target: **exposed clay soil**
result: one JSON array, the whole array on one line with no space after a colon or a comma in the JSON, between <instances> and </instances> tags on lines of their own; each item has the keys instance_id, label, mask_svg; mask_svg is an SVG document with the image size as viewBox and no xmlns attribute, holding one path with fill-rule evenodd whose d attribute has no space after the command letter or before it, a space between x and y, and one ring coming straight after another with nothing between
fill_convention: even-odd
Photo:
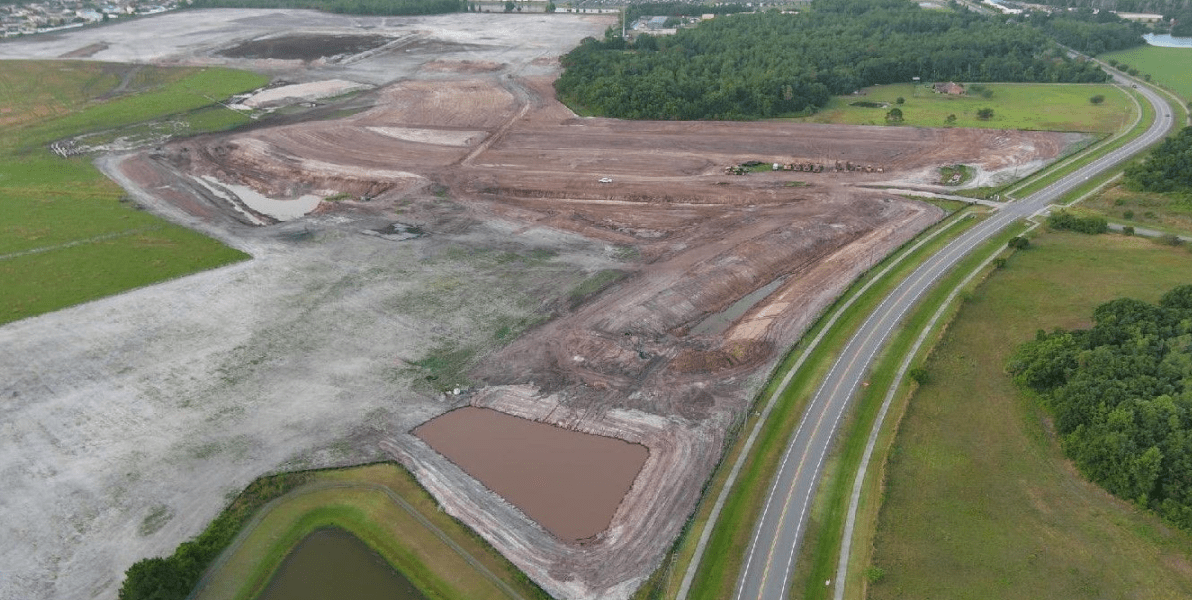
<instances>
[{"instance_id":1,"label":"exposed clay soil","mask_svg":"<svg viewBox=\"0 0 1192 600\"><path fill-rule=\"evenodd\" d=\"M551 594L563 598L626 598L656 567L692 510L721 452L727 429L743 412L778 357L858 275L943 215L938 208L866 187L905 183L945 165L965 163L991 172L1052 159L1072 141L1063 134L957 129L858 127L781 123L633 122L577 117L554 99L552 84L564 46L605 27L604 21L461 15L465 33L431 19L409 19L409 31L385 31L398 41L331 65L317 64L319 77L386 84L368 95L373 108L343 119L284 124L175 142L103 164L145 206L262 256L240 273L270 272L220 298L234 312L241 294L251 311L236 313L241 322L262 314L270 337L240 334L223 349L218 322L202 325L214 364L193 347L168 377L138 363L119 393L104 387L91 396L157 394L222 378L238 356L265 361L225 394L219 409L248 415L235 430L252 441L233 482L292 463L298 453L315 466L387 454L404 462L449 511L471 526ZM557 537L409 432L414 426L464 403L574 430L643 444L650 455L605 530L580 542ZM462 396L440 396L373 364L411 361L443 341L481 347ZM305 222L282 223L211 194L199 181L206 177L282 200L314 195L346 198L321 204ZM219 508L219 490L203 494L181 479L176 487L189 489L186 523L176 523L137 554L170 547L193 533ZM723 167L749 161L834 165L839 160L875 167L871 172L772 172L726 176ZM703 319L781 277L783 283L718 334L689 333ZM511 297L508 317L538 324L510 343L494 343L488 304ZM322 243L302 256L338 275L312 283L286 246L264 238L281 234ZM35 339L39 328L74 332L90 313L80 308L58 322L53 315L9 328L13 339ZM324 432L315 436L308 420L279 422L286 409L255 406L261 390L298 402ZM67 398L32 378L11 390L35 409ZM372 409L339 410L308 395L342 396L340 388L385 401ZM561 253L548 265L484 262L494 249L528 256L529 247ZM344 342L326 366L312 356L338 336L335 323L305 319L342 314ZM427 233L403 246L376 236L397 220ZM584 288L575 277L612 269L625 275L602 290ZM78 351L117 365L116 341L96 333L101 340ZM153 329L158 349L195 327L166 324ZM38 368L47 372L80 356L43 349ZM332 443L340 435L351 450L334 460L308 451ZM268 436L279 430L300 430L313 439L277 445ZM267 70L297 69L272 54L246 63ZM219 50L244 42L222 35L209 54L179 62L210 62ZM123 514L106 530L88 529L88 536L137 529ZM256 26L272 13L248 10L236 26ZM318 330L313 342L290 333L295 322ZM70 589L113 589L112 575ZM332 18L291 12L314 22L325 35ZM561 46L525 51L524 40L548 40ZM45 52L91 43L86 39L53 43ZM301 367L288 366L280 383L269 375L298 356ZM396 20L354 20L382 30ZM89 362L71 372L108 372ZM343 36L357 28L342 19ZM385 290L387 277L402 294ZM24 491L36 482L17 478ZM189 435L181 425L168 435Z\"/></svg>"}]
</instances>

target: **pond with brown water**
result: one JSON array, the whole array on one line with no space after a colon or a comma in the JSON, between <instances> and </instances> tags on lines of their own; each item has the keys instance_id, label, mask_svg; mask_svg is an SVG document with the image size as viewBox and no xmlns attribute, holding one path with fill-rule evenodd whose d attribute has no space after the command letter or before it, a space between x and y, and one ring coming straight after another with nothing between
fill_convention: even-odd
<instances>
[{"instance_id":1,"label":"pond with brown water","mask_svg":"<svg viewBox=\"0 0 1192 600\"><path fill-rule=\"evenodd\" d=\"M596 535L608 527L616 510L648 456L647 447L613 438L577 432L483 408L465 407L442 415L416 428L413 432L433 448L558 537L565 540L580 540Z\"/></svg>"},{"instance_id":2,"label":"pond with brown water","mask_svg":"<svg viewBox=\"0 0 1192 600\"><path fill-rule=\"evenodd\" d=\"M330 598L349 598L353 600L427 600L424 595L382 557L353 535L339 528L323 528L310 533L287 556L264 591L258 596L256 600L326 600Z\"/></svg>"}]
</instances>

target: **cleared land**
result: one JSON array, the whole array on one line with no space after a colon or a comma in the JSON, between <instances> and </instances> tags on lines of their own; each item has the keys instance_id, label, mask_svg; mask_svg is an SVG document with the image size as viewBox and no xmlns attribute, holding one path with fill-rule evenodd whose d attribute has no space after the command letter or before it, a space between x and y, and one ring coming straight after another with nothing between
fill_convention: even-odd
<instances>
[{"instance_id":1,"label":"cleared land","mask_svg":"<svg viewBox=\"0 0 1192 600\"><path fill-rule=\"evenodd\" d=\"M1153 301L1163 291L1186 281L1192 269L1192 255L1134 238L1049 233L1035 239L1033 248L1014 255L1005 269L996 271L968 300L926 366L932 380L917 391L904 415L886 472L886 499L881 511L872 562L886 574L868 590L870 598L1187 598L1192 592L1192 540L1084 481L1063 457L1038 405L1022 397L1002 368L1012 348L1041 328L1082 326L1095 305L1122 295Z\"/></svg>"},{"instance_id":2,"label":"cleared land","mask_svg":"<svg viewBox=\"0 0 1192 600\"><path fill-rule=\"evenodd\" d=\"M1106 134L1115 132L1135 117L1135 106L1119 88L1106 84L980 84L992 94L988 99L977 93L955 96L937 93L928 85L902 84L876 86L863 90L863 94L832 98L817 114L799 120L805 122L864 125L885 125L887 113L894 107L904 112L902 126L933 127L953 126L958 127L1080 132ZM993 108L994 116L987 120L978 119L977 112L984 108ZM1105 97L1104 103L1092 104L1089 99L1097 94ZM883 107L854 106L857 102L883 104ZM956 121L949 123L948 115L955 115ZM904 98L904 104L895 103L899 97Z\"/></svg>"},{"instance_id":3,"label":"cleared land","mask_svg":"<svg viewBox=\"0 0 1192 600\"><path fill-rule=\"evenodd\" d=\"M248 66L298 82L338 79L382 86L353 100L355 113L332 123L299 117L231 134L203 136L100 161L138 203L253 254L254 260L0 328L5 423L0 486L6 490L0 558L17 576L0 581L0 595L34 598L114 595L122 571L137 558L167 553L218 513L228 493L267 471L397 457L442 504L553 595L570 598L624 598L656 567L683 524L719 456L726 428L745 411L769 368L852 279L943 214L938 208L867 187L935 182L941 165L970 164L979 176L1022 174L1083 141L1083 135L967 129L868 128L790 123L634 123L578 118L555 101L550 85L560 53L610 24L611 18L556 15L462 15L410 18L341 17L301 11L196 11L72 34L0 44L0 55L56 56L112 39L95 58ZM646 445L650 456L604 532L582 543L558 539L408 432L445 411L471 404L566 428ZM359 54L327 60L232 59L218 53L254 39L309 35L386 35L392 41ZM238 188L283 203L308 195L330 198L302 220L278 223L232 192ZM725 174L723 167L747 161L869 164L881 170ZM691 334L696 324L778 279L782 283L719 333Z\"/></svg>"},{"instance_id":4,"label":"cleared land","mask_svg":"<svg viewBox=\"0 0 1192 600\"><path fill-rule=\"evenodd\" d=\"M169 69L150 66L36 61L0 61L0 192L0 278L0 324L246 258L245 254L154 215L136 210L123 191L81 157L65 158L51 154L50 145L66 135L117 129L125 125L165 117L191 131L190 111L212 104L208 96L221 97L258 86L266 79L251 73L218 68L200 69Z\"/></svg>"},{"instance_id":5,"label":"cleared land","mask_svg":"<svg viewBox=\"0 0 1192 600\"><path fill-rule=\"evenodd\" d=\"M1188 74L1192 67L1192 48L1173 48L1145 45L1134 48L1105 54L1097 58L1107 61L1112 59L1138 69L1141 76L1145 74L1151 75L1153 82L1170 89L1182 98L1185 102L1192 101L1192 79Z\"/></svg>"}]
</instances>

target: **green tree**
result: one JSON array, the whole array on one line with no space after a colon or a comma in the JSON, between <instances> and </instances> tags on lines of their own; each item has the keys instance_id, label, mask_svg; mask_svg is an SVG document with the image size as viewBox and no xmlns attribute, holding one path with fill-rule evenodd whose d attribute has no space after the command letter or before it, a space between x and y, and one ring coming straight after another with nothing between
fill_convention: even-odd
<instances>
[{"instance_id":1,"label":"green tree","mask_svg":"<svg viewBox=\"0 0 1192 600\"><path fill-rule=\"evenodd\" d=\"M1030 242L1028 238L1021 236L1017 236L1008 241L1008 247L1013 249L1024 250L1030 248Z\"/></svg>"},{"instance_id":2,"label":"green tree","mask_svg":"<svg viewBox=\"0 0 1192 600\"><path fill-rule=\"evenodd\" d=\"M886 116L886 121L893 123L898 123L902 122L904 118L903 111L899 108L896 107L889 110Z\"/></svg>"},{"instance_id":3,"label":"green tree","mask_svg":"<svg viewBox=\"0 0 1192 600\"><path fill-rule=\"evenodd\" d=\"M945 119L945 125L951 126L955 124L957 120L956 114L949 114Z\"/></svg>"},{"instance_id":4,"label":"green tree","mask_svg":"<svg viewBox=\"0 0 1192 600\"><path fill-rule=\"evenodd\" d=\"M981 120L990 120L994 115L994 109L986 107L978 110L977 113L977 118Z\"/></svg>"},{"instance_id":5,"label":"green tree","mask_svg":"<svg viewBox=\"0 0 1192 600\"><path fill-rule=\"evenodd\" d=\"M895 102L897 105L901 105L905 103L905 98L900 96L896 98Z\"/></svg>"},{"instance_id":6,"label":"green tree","mask_svg":"<svg viewBox=\"0 0 1192 600\"><path fill-rule=\"evenodd\" d=\"M517 7L515 3L511 0L506 0L504 7L504 12L509 13L514 11Z\"/></svg>"},{"instance_id":7,"label":"green tree","mask_svg":"<svg viewBox=\"0 0 1192 600\"><path fill-rule=\"evenodd\" d=\"M1089 98L1090 103L1096 105L1102 104L1106 98L1102 94L1098 94Z\"/></svg>"}]
</instances>

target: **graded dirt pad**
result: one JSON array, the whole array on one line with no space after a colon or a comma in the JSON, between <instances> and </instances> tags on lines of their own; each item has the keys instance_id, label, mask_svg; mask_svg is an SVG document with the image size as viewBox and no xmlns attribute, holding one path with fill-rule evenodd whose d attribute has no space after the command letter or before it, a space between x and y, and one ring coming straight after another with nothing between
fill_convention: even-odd
<instances>
[{"instance_id":1,"label":"graded dirt pad","mask_svg":"<svg viewBox=\"0 0 1192 600\"><path fill-rule=\"evenodd\" d=\"M0 598L114 597L123 571L136 559L164 553L200 530L234 490L265 471L394 457L406 464L449 512L475 529L551 594L561 598L626 598L652 572L683 526L719 457L727 428L740 417L776 360L855 277L941 216L940 209L865 187L907 182L959 161L994 172L1053 159L1072 139L1062 134L758 123L629 122L579 118L555 101L551 86L561 53L614 20L566 15L458 15L408 18L346 17L299 11L193 11L154 19L155 28L125 24L0 46L0 56L54 56L106 40L94 58L251 66L296 82L342 80L377 85L370 109L339 120L299 122L189 139L100 162L139 204L249 251L256 260L0 328L4 428L0 428L0 538L13 541L0 550ZM487 408L556 427L640 444L649 454L604 528L581 542L551 533L410 432L423 422L464 405ZM360 35L361 29L396 41L334 62L232 58L215 54L240 42L285 34ZM226 195L242 187L278 203L324 198L307 218L281 223ZM726 174L723 167L749 161L873 165L873 170ZM691 333L704 318L781 279L772 290L724 327ZM460 381L460 394L441 394L443 381Z\"/></svg>"},{"instance_id":2,"label":"graded dirt pad","mask_svg":"<svg viewBox=\"0 0 1192 600\"><path fill-rule=\"evenodd\" d=\"M444 414L415 429L414 434L561 539L578 541L594 536L607 528L616 509L646 460L649 451L644 447L612 438L576 432L486 409L466 407Z\"/></svg>"}]
</instances>

